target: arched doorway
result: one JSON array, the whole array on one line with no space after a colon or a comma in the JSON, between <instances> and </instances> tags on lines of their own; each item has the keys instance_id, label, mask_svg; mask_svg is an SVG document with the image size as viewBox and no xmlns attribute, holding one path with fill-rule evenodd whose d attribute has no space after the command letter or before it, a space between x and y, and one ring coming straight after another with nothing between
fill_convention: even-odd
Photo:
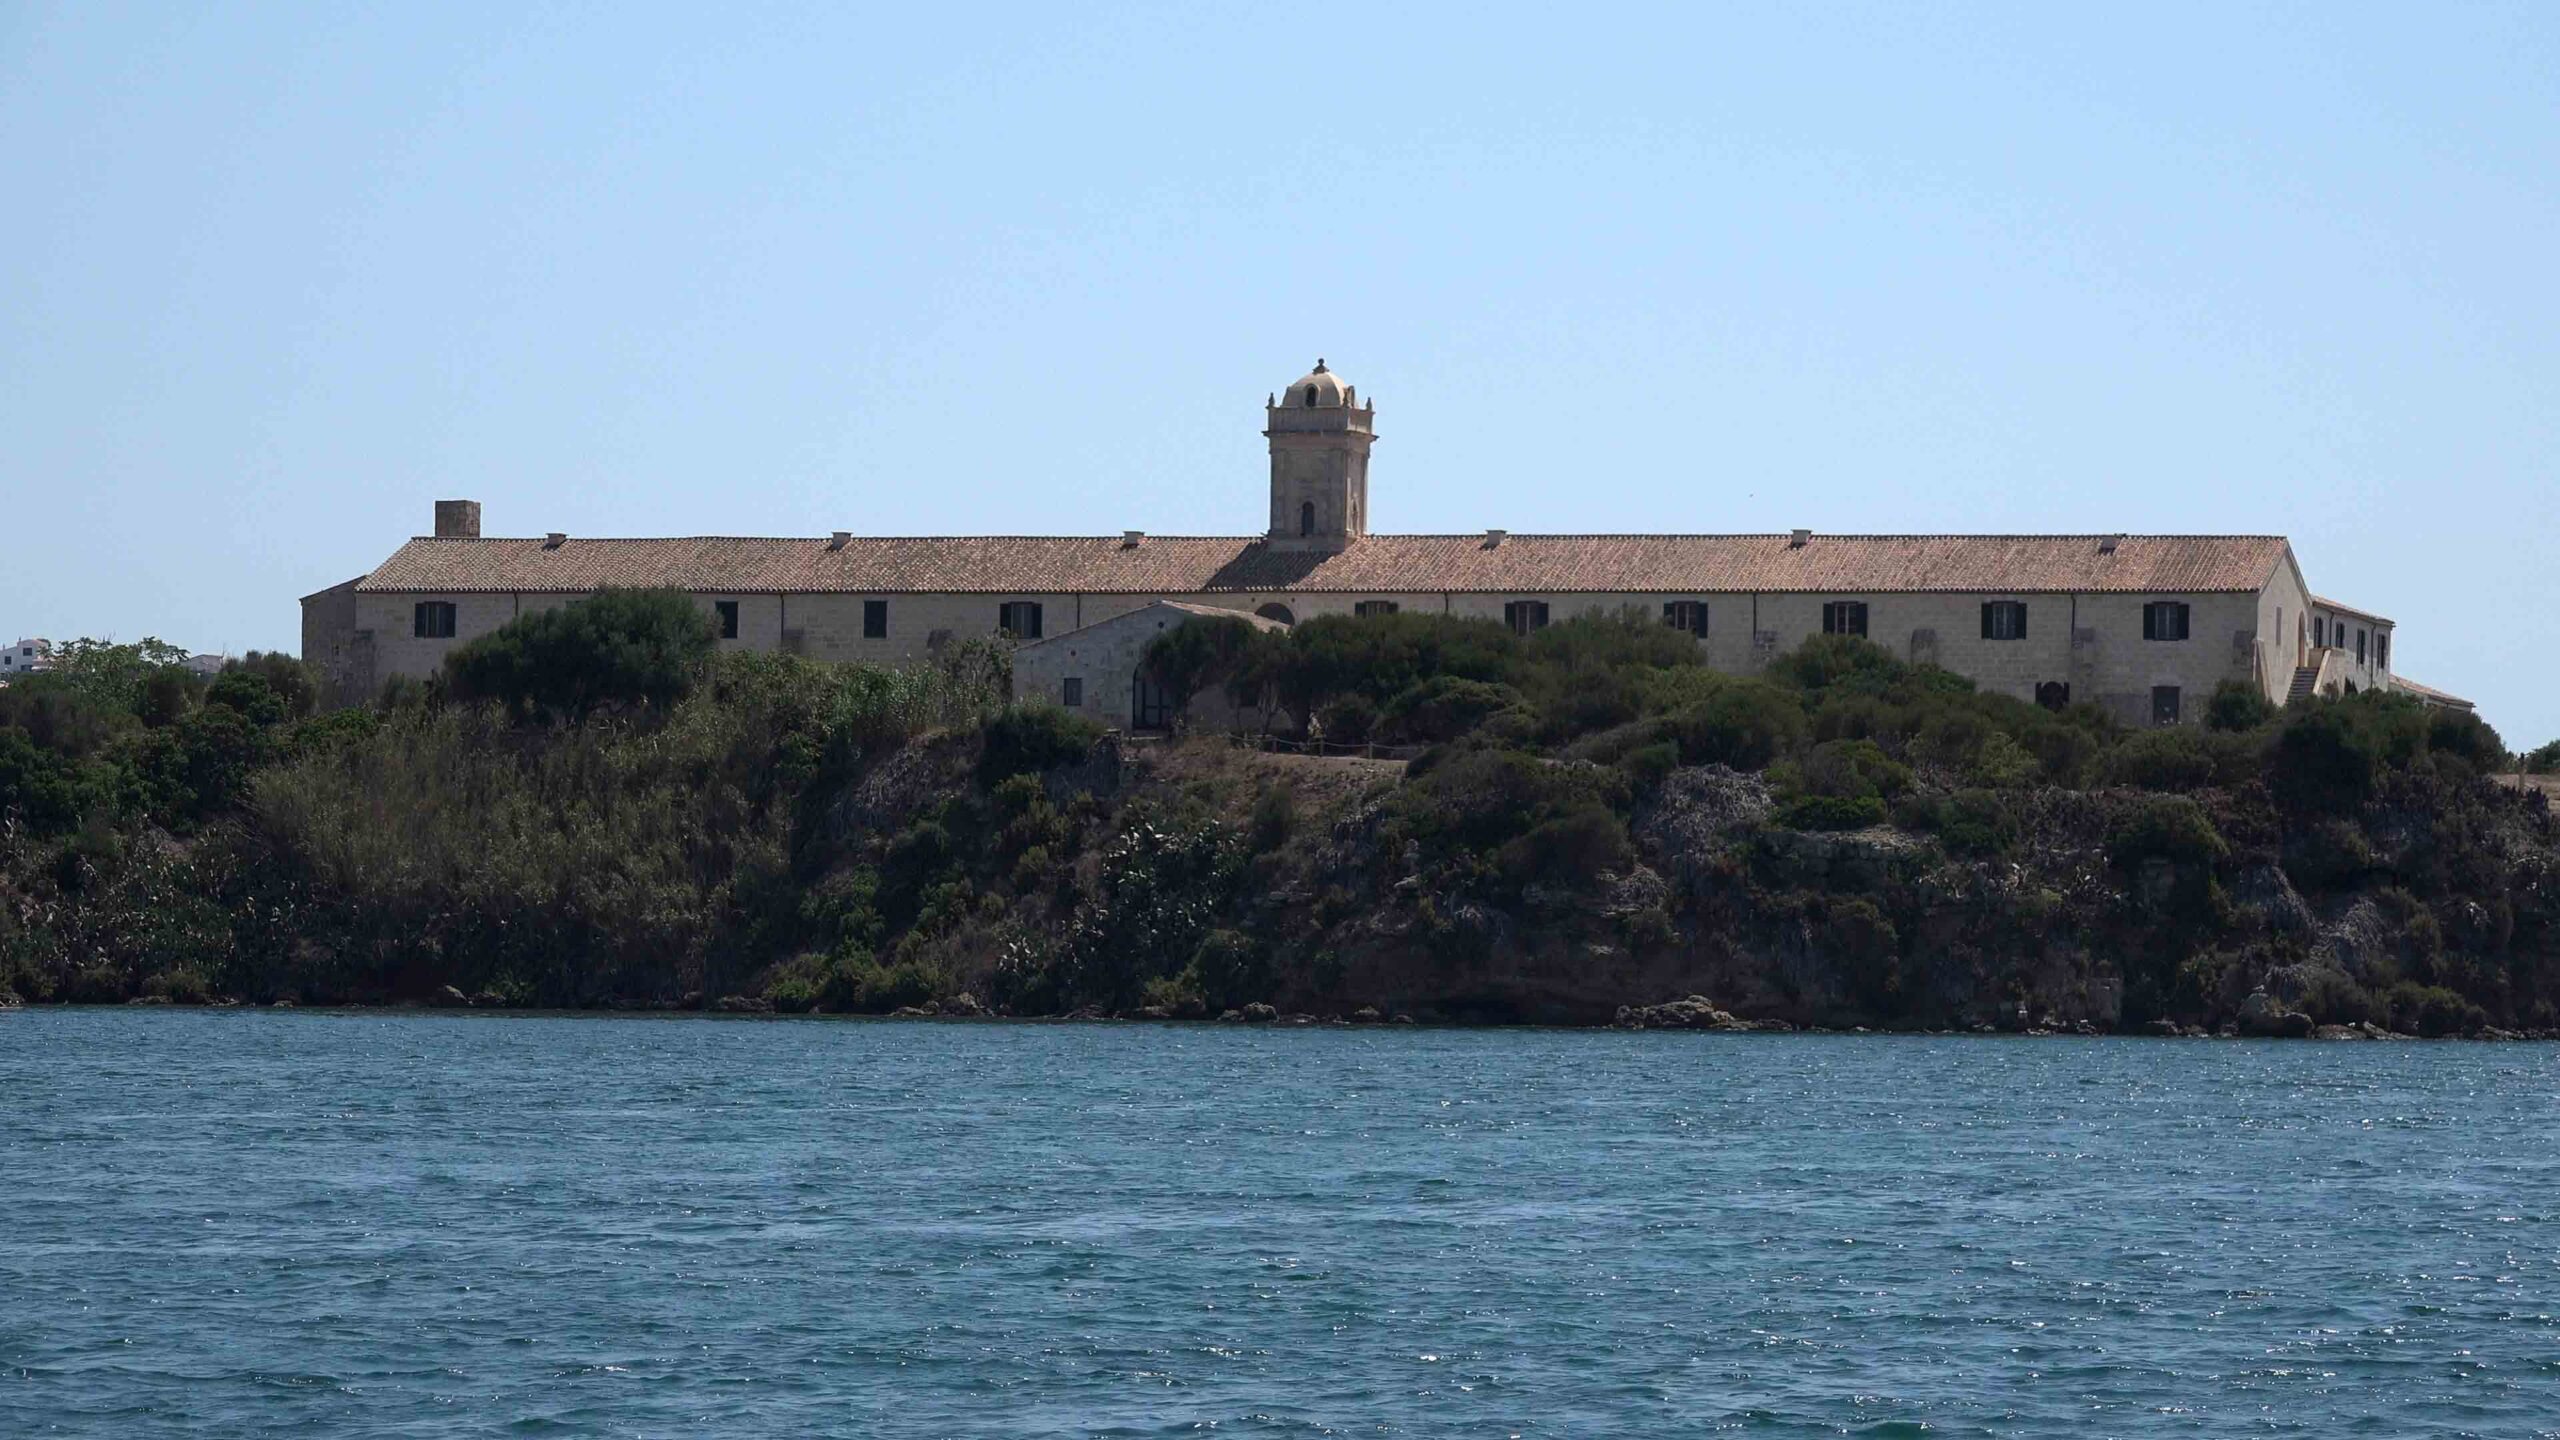
<instances>
[{"instance_id":1,"label":"arched doorway","mask_svg":"<svg viewBox=\"0 0 2560 1440\"><path fill-rule=\"evenodd\" d=\"M1294 625L1294 614L1288 606L1273 601L1258 607L1254 613L1260 617L1286 625Z\"/></svg>"},{"instance_id":2,"label":"arched doorway","mask_svg":"<svg viewBox=\"0 0 2560 1440\"><path fill-rule=\"evenodd\" d=\"M2035 690L2035 703L2046 710L2058 712L2070 704L2070 687L2066 682L2048 681L2039 684Z\"/></svg>"}]
</instances>

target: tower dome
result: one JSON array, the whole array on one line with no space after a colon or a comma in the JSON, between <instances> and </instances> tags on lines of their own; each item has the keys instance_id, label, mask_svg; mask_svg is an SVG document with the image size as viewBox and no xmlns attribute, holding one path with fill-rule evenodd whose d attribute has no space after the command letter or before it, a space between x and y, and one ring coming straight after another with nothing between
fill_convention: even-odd
<instances>
[{"instance_id":1,"label":"tower dome","mask_svg":"<svg viewBox=\"0 0 2560 1440\"><path fill-rule=\"evenodd\" d=\"M1329 370L1323 360L1319 357L1312 371L1291 384L1279 398L1279 408L1340 408L1351 404L1354 391Z\"/></svg>"}]
</instances>

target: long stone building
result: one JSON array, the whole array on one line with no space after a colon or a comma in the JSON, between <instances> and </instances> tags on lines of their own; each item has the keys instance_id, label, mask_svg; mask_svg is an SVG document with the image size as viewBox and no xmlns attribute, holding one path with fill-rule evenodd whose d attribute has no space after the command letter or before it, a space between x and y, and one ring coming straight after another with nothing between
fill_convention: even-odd
<instances>
[{"instance_id":1,"label":"long stone building","mask_svg":"<svg viewBox=\"0 0 2560 1440\"><path fill-rule=\"evenodd\" d=\"M1322 363L1267 401L1269 524L1256 536L935 537L689 538L483 537L477 501L437 501L432 534L411 539L368 573L304 598L304 654L328 667L343 698L366 698L391 676L427 677L454 647L524 614L611 587L672 587L691 593L715 619L721 644L843 661L914 662L957 637L999 635L1024 643L1052 639L1167 601L1250 613L1285 625L1320 615L1398 610L1486 618L1525 633L1579 613L1635 606L1690 634L1711 666L1747 673L1816 633L1847 632L1970 677L1984 688L2051 705L2086 700L2134 724L2193 722L2217 683L2240 679L2280 704L2310 694L2397 687L2437 703L2464 703L2394 677L2391 620L2312 594L2288 540L2272 535L1509 534L1378 535L1368 532L1369 469L1377 410ZM1120 723L1150 718L1119 674L1056 676L1056 695ZM1073 646L1043 646L1046 675Z\"/></svg>"}]
</instances>

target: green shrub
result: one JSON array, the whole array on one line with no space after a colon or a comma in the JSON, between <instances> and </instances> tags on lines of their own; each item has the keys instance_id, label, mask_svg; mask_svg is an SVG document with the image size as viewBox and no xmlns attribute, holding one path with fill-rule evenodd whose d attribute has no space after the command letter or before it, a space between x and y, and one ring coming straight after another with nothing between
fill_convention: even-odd
<instances>
[{"instance_id":1,"label":"green shrub","mask_svg":"<svg viewBox=\"0 0 2560 1440\"><path fill-rule=\"evenodd\" d=\"M2208 700L2205 713L2205 724L2210 729L2227 732L2243 732L2256 729L2274 717L2276 709L2260 687L2252 683L2238 680L2224 680L2217 685Z\"/></svg>"},{"instance_id":2,"label":"green shrub","mask_svg":"<svg viewBox=\"0 0 2560 1440\"><path fill-rule=\"evenodd\" d=\"M2404 980L2393 986L2386 997L2393 1029L2432 1038L2473 1032L2489 1023L2485 1009L2443 986L2426 986Z\"/></svg>"},{"instance_id":3,"label":"green shrub","mask_svg":"<svg viewBox=\"0 0 2560 1440\"><path fill-rule=\"evenodd\" d=\"M2335 972L2324 971L2315 976L2305 996L2303 1007L2318 1025L2353 1025L2367 1023L2388 1023L2388 1006L2355 981Z\"/></svg>"},{"instance_id":4,"label":"green shrub","mask_svg":"<svg viewBox=\"0 0 2560 1440\"><path fill-rule=\"evenodd\" d=\"M2024 732L2020 742L2035 758L2046 780L2058 785L2076 787L2083 784L2118 729L2111 718L2092 706L2074 706L2048 721L2037 724Z\"/></svg>"},{"instance_id":5,"label":"green shrub","mask_svg":"<svg viewBox=\"0 0 2560 1440\"><path fill-rule=\"evenodd\" d=\"M1181 974L1200 996L1206 1009L1217 1012L1266 998L1271 984L1268 960L1256 942L1237 930L1220 928L1209 931L1200 938Z\"/></svg>"},{"instance_id":6,"label":"green shrub","mask_svg":"<svg viewBox=\"0 0 2560 1440\"><path fill-rule=\"evenodd\" d=\"M1178 715L1187 713L1197 694L1208 687L1228 685L1242 674L1253 654L1258 627L1240 616L1194 616L1153 636L1139 660L1140 673L1163 688Z\"/></svg>"},{"instance_id":7,"label":"green shrub","mask_svg":"<svg viewBox=\"0 0 2560 1440\"><path fill-rule=\"evenodd\" d=\"M212 984L202 972L190 965L183 965L148 977L141 986L141 993L178 1004L197 1005L211 1004L217 997Z\"/></svg>"},{"instance_id":8,"label":"green shrub","mask_svg":"<svg viewBox=\"0 0 2560 1440\"><path fill-rule=\"evenodd\" d=\"M1623 606L1609 613L1577 615L1531 633L1522 649L1525 663L1563 673L1584 675L1621 673L1639 669L1667 669L1704 666L1696 637L1661 623L1660 617L1633 606Z\"/></svg>"},{"instance_id":9,"label":"green shrub","mask_svg":"<svg viewBox=\"0 0 2560 1440\"><path fill-rule=\"evenodd\" d=\"M1521 694L1509 686L1443 675L1420 682L1391 698L1381 714L1385 733L1402 742L1437 743L1457 739L1496 714L1522 704Z\"/></svg>"},{"instance_id":10,"label":"green shrub","mask_svg":"<svg viewBox=\"0 0 2560 1440\"><path fill-rule=\"evenodd\" d=\"M522 616L450 653L443 669L456 698L496 700L518 713L541 713L556 719L579 719L598 709L636 706L664 711L702 680L716 644L712 619L682 590L607 590L566 605Z\"/></svg>"},{"instance_id":11,"label":"green shrub","mask_svg":"<svg viewBox=\"0 0 2560 1440\"><path fill-rule=\"evenodd\" d=\"M288 717L287 699L275 690L263 673L234 667L224 671L214 679L206 690L204 704L231 709L253 723L267 725L279 723Z\"/></svg>"},{"instance_id":12,"label":"green shrub","mask_svg":"<svg viewBox=\"0 0 2560 1440\"><path fill-rule=\"evenodd\" d=\"M2184 726L2171 726L2133 732L2103 754L2098 771L2107 784L2146 790L2185 792L2241 782L2258 771L2257 752L2251 736Z\"/></svg>"},{"instance_id":13,"label":"green shrub","mask_svg":"<svg viewBox=\"0 0 2560 1440\"><path fill-rule=\"evenodd\" d=\"M1077 764L1089 757L1102 732L1098 724L1046 701L1011 705L989 717L984 727L979 775L991 787L1013 776L1044 773L1062 766Z\"/></svg>"},{"instance_id":14,"label":"green shrub","mask_svg":"<svg viewBox=\"0 0 2560 1440\"><path fill-rule=\"evenodd\" d=\"M1628 750L1618 763L1635 787L1650 790L1660 786L1679 765L1679 749L1676 741L1666 740Z\"/></svg>"},{"instance_id":15,"label":"green shrub","mask_svg":"<svg viewBox=\"0 0 2560 1440\"><path fill-rule=\"evenodd\" d=\"M2106 851L2113 864L2130 867L2152 857L2179 863L2209 864L2221 860L2229 849L2202 807L2186 796L2155 795L2144 797L2112 818L2106 834Z\"/></svg>"},{"instance_id":16,"label":"green shrub","mask_svg":"<svg viewBox=\"0 0 2560 1440\"><path fill-rule=\"evenodd\" d=\"M1623 824L1610 812L1595 805L1577 808L1539 824L1502 847L1497 862L1514 887L1538 884L1553 887L1585 885L1604 873L1624 870L1634 854Z\"/></svg>"},{"instance_id":17,"label":"green shrub","mask_svg":"<svg viewBox=\"0 0 2560 1440\"><path fill-rule=\"evenodd\" d=\"M1248 824L1247 838L1250 849L1258 854L1277 849L1288 840L1296 825L1295 795L1291 786L1284 782L1268 784L1256 798Z\"/></svg>"},{"instance_id":18,"label":"green shrub","mask_svg":"<svg viewBox=\"0 0 2560 1440\"><path fill-rule=\"evenodd\" d=\"M2037 758L2007 732L1995 732L1987 737L1966 770L1966 779L1974 786L1996 788L2017 788L2032 784L2037 778L2040 768Z\"/></svg>"},{"instance_id":19,"label":"green shrub","mask_svg":"<svg viewBox=\"0 0 2560 1440\"><path fill-rule=\"evenodd\" d=\"M2560 772L2560 740L2554 740L2536 748L2522 757L2522 769L2533 774L2548 774Z\"/></svg>"},{"instance_id":20,"label":"green shrub","mask_svg":"<svg viewBox=\"0 0 2560 1440\"><path fill-rule=\"evenodd\" d=\"M1904 1001L1898 931L1881 909L1865 898L1831 898L1819 907L1821 918L1818 940L1822 953L1840 967L1852 1003L1869 1012L1884 1016L1900 1012Z\"/></svg>"},{"instance_id":21,"label":"green shrub","mask_svg":"<svg viewBox=\"0 0 2560 1440\"><path fill-rule=\"evenodd\" d=\"M1319 616L1297 626L1288 634L1286 649L1270 660L1270 682L1283 705L1296 714L1312 714L1333 697L1357 693L1379 704L1424 681L1440 676L1494 683L1508 682L1519 660L1519 639L1495 622L1437 615L1401 613L1377 616Z\"/></svg>"},{"instance_id":22,"label":"green shrub","mask_svg":"<svg viewBox=\"0 0 2560 1440\"><path fill-rule=\"evenodd\" d=\"M1324 741L1335 744L1354 745L1367 743L1378 732L1380 715L1377 704L1364 695L1355 693L1334 697L1316 711L1317 729Z\"/></svg>"},{"instance_id":23,"label":"green shrub","mask_svg":"<svg viewBox=\"0 0 2560 1440\"><path fill-rule=\"evenodd\" d=\"M1064 845L1069 829L1066 819L1048 799L1039 776L1019 773L999 783L994 794L995 810L1001 824L995 839L995 853L1002 860L1013 860L1036 848L1045 851Z\"/></svg>"},{"instance_id":24,"label":"green shrub","mask_svg":"<svg viewBox=\"0 0 2560 1440\"><path fill-rule=\"evenodd\" d=\"M2427 746L2430 754L2456 758L2474 774L2487 774L2504 768L2509 758L2498 732L2473 712L2436 708L2427 714Z\"/></svg>"},{"instance_id":25,"label":"green shrub","mask_svg":"<svg viewBox=\"0 0 2560 1440\"><path fill-rule=\"evenodd\" d=\"M1849 739L1899 738L1906 723L1900 708L1873 694L1859 693L1840 693L1826 696L1810 715L1810 735L1817 741Z\"/></svg>"},{"instance_id":26,"label":"green shrub","mask_svg":"<svg viewBox=\"0 0 2560 1440\"><path fill-rule=\"evenodd\" d=\"M2281 726L2270 759L2270 780L2276 796L2291 809L2303 813L2347 813L2361 807L2376 786L2382 762L2380 740L2371 727L2360 722L2357 713L2341 702L2313 701Z\"/></svg>"},{"instance_id":27,"label":"green shrub","mask_svg":"<svg viewBox=\"0 0 2560 1440\"><path fill-rule=\"evenodd\" d=\"M1912 668L1861 636L1821 635L1809 638L1794 651L1775 659L1765 673L1771 682L1817 692L1840 692L1880 696L1910 676Z\"/></svg>"},{"instance_id":28,"label":"green shrub","mask_svg":"<svg viewBox=\"0 0 2560 1440\"><path fill-rule=\"evenodd\" d=\"M1392 802L1396 813L1426 847L1444 851L1490 852L1546 821L1596 806L1606 809L1608 799L1601 787L1617 779L1611 772L1590 767L1563 767L1514 751L1481 750L1454 755L1418 777L1409 769Z\"/></svg>"},{"instance_id":29,"label":"green shrub","mask_svg":"<svg viewBox=\"0 0 2560 1440\"><path fill-rule=\"evenodd\" d=\"M1996 790L1968 789L1940 797L1916 800L1896 809L1897 818L1908 827L1933 831L1951 853L1994 858L2012 851L2019 839L2019 821L2006 797Z\"/></svg>"},{"instance_id":30,"label":"green shrub","mask_svg":"<svg viewBox=\"0 0 2560 1440\"><path fill-rule=\"evenodd\" d=\"M758 696L781 711L808 711L829 754L855 758L893 749L927 730L977 724L1005 706L1010 685L1009 663L994 640L975 638L944 647L929 666L828 665L795 657L734 652L720 656L716 672L721 689L743 702Z\"/></svg>"},{"instance_id":31,"label":"green shrub","mask_svg":"<svg viewBox=\"0 0 2560 1440\"><path fill-rule=\"evenodd\" d=\"M1770 823L1784 829L1827 831L1862 829L1883 824L1888 816L1884 800L1873 794L1853 797L1814 794L1801 796L1781 805L1772 814Z\"/></svg>"},{"instance_id":32,"label":"green shrub","mask_svg":"<svg viewBox=\"0 0 2560 1440\"><path fill-rule=\"evenodd\" d=\"M76 826L87 803L82 775L68 762L33 743L22 731L0 728L0 816L14 815L39 836L61 834Z\"/></svg>"},{"instance_id":33,"label":"green shrub","mask_svg":"<svg viewBox=\"0 0 2560 1440\"><path fill-rule=\"evenodd\" d=\"M1805 714L1795 699L1773 686L1745 680L1724 687L1708 700L1675 718L1681 757L1684 764L1722 764L1737 770L1761 770L1802 741L1806 730Z\"/></svg>"},{"instance_id":34,"label":"green shrub","mask_svg":"<svg viewBox=\"0 0 2560 1440\"><path fill-rule=\"evenodd\" d=\"M1078 903L1051 961L1045 987L1063 1003L1099 1003L1116 1010L1137 1003L1147 980L1173 971L1180 957L1194 952L1233 896L1244 872L1244 848L1232 831L1211 822L1171 824L1145 809L1130 814L1100 856L1096 883Z\"/></svg>"},{"instance_id":35,"label":"green shrub","mask_svg":"<svg viewBox=\"0 0 2560 1440\"><path fill-rule=\"evenodd\" d=\"M1176 1016L1184 1017L1195 1016L1206 1010L1198 971L1188 966L1177 974L1152 978L1141 988L1140 997L1143 1005L1162 1009Z\"/></svg>"},{"instance_id":36,"label":"green shrub","mask_svg":"<svg viewBox=\"0 0 2560 1440\"><path fill-rule=\"evenodd\" d=\"M1797 783L1803 793L1844 798L1880 797L1888 801L1904 793L1911 784L1910 768L1890 758L1872 740L1834 740L1813 746L1796 770Z\"/></svg>"}]
</instances>

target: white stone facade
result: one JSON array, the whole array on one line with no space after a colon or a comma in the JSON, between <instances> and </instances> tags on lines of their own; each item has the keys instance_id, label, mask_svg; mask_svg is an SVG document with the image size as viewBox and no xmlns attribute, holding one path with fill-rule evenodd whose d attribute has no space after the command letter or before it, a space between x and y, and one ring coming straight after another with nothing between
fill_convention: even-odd
<instances>
[{"instance_id":1,"label":"white stone facade","mask_svg":"<svg viewBox=\"0 0 2560 1440\"><path fill-rule=\"evenodd\" d=\"M1161 728L1168 722L1172 698L1143 680L1139 673L1148 646L1164 632L1198 618L1233 612L1224 607L1160 600L1064 634L1021 645L1013 651L1013 694L1017 700L1052 702L1115 729ZM1259 715L1242 715L1214 688L1191 698L1188 720L1206 729L1249 728L1261 721ZM1238 617L1262 629L1286 629L1281 623L1245 612Z\"/></svg>"},{"instance_id":2,"label":"white stone facade","mask_svg":"<svg viewBox=\"0 0 2560 1440\"><path fill-rule=\"evenodd\" d=\"M1013 606L1036 605L1044 643L1171 601L1299 621L1378 605L1503 622L1515 602L1543 602L1548 623L1632 606L1651 618L1683 600L1705 605L1702 657L1717 669L1747 674L1822 631L1832 602L1863 603L1867 638L1906 659L1942 665L1989 690L2027 700L2092 702L2131 724L2197 721L2218 683L2245 681L2279 704L2299 694L2390 686L2390 622L2311 595L2281 537L1639 537L1369 537L1366 525L1375 407L1320 364L1267 405L1269 528L1256 540L1099 540L735 541L482 541L476 502L438 502L435 536L413 541L375 574L305 597L305 653L331 671L341 700L369 695L391 676L430 676L454 648L529 611L570 602L603 584L676 585L736 626L721 645L879 664L917 663L951 640L998 634ZM1037 678L1061 651L1015 634ZM1187 575L1173 588L1128 585L1130 576ZM2145 618L2161 606L2185 607L2175 628ZM1002 578L1031 582L1021 591L992 588ZM1114 628L1084 644L1118 646Z\"/></svg>"}]
</instances>

